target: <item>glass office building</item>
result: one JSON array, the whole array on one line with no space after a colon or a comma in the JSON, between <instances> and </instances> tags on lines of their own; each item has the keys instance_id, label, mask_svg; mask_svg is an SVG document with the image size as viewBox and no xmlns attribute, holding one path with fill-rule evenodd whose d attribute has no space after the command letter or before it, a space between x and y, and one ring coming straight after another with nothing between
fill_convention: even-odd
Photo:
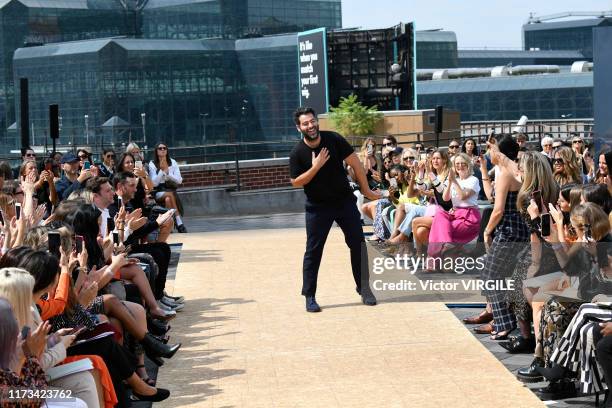
<instances>
[{"instance_id":1,"label":"glass office building","mask_svg":"<svg viewBox=\"0 0 612 408\"><path fill-rule=\"evenodd\" d=\"M428 109L439 105L460 111L462 121L518 120L523 114L532 119L560 119L562 115L574 118L593 118L593 72L587 73L569 73L504 77L467 78L459 79L423 81L417 82L418 105L419 109Z\"/></svg>"},{"instance_id":2,"label":"glass office building","mask_svg":"<svg viewBox=\"0 0 612 408\"><path fill-rule=\"evenodd\" d=\"M612 18L597 18L595 19L590 19L556 22L533 23L523 25L523 44L525 50L533 49L546 50L576 50L581 52L588 60L592 61L593 55L593 27L612 26Z\"/></svg>"},{"instance_id":3,"label":"glass office building","mask_svg":"<svg viewBox=\"0 0 612 408\"><path fill-rule=\"evenodd\" d=\"M589 60L581 52L572 50L548 51L500 50L458 50L458 67L463 68L505 66L509 64L514 66L521 65L548 65L571 66L574 61L585 61Z\"/></svg>"},{"instance_id":4,"label":"glass office building","mask_svg":"<svg viewBox=\"0 0 612 408\"><path fill-rule=\"evenodd\" d=\"M15 96L12 60L14 51L19 47L44 43L68 41L123 35L135 35L135 28L130 19L134 12L133 7L124 8L118 0L0 0L0 64L2 71L0 78L0 138L6 135L7 128L13 125L16 120L15 111Z\"/></svg>"},{"instance_id":5,"label":"glass office building","mask_svg":"<svg viewBox=\"0 0 612 408\"><path fill-rule=\"evenodd\" d=\"M456 33L449 31L417 31L415 36L416 38L416 64L417 68L429 69L434 68L456 68L458 65L458 54Z\"/></svg>"},{"instance_id":6,"label":"glass office building","mask_svg":"<svg viewBox=\"0 0 612 408\"><path fill-rule=\"evenodd\" d=\"M15 76L30 78L30 117L34 142L46 135L49 104L59 103L61 120L60 143L82 145L88 142L121 144L131 140L146 142L149 146L161 140L177 147L213 143L278 140L292 132L291 113L298 103L296 34L240 40L180 40L108 39L63 43L19 49L15 54L14 62ZM118 117L114 126L106 121Z\"/></svg>"},{"instance_id":7,"label":"glass office building","mask_svg":"<svg viewBox=\"0 0 612 408\"><path fill-rule=\"evenodd\" d=\"M19 147L17 130L19 126L19 106L15 84L22 77L29 78L30 100L30 131L33 142L40 145L48 127L48 104L59 103L61 119L61 143L82 144L96 136L104 137L104 142L146 139L149 144L162 139L179 147L198 144L286 138L295 133L290 114L298 103L296 34L261 36L267 34L295 32L323 26L330 28L341 27L341 0L296 1L282 0L0 0L0 40L3 75L0 90L0 140L5 149Z\"/></svg>"}]
</instances>

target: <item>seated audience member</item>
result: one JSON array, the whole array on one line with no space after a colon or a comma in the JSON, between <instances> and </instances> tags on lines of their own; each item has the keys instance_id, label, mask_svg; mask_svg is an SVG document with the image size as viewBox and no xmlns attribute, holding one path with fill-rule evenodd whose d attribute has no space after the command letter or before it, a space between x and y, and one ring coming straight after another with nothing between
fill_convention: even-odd
<instances>
[{"instance_id":1,"label":"seated audience member","mask_svg":"<svg viewBox=\"0 0 612 408\"><path fill-rule=\"evenodd\" d=\"M554 139L553 142L552 147L554 151L560 147L561 147L565 146L563 141L561 139L557 138L558 139Z\"/></svg>"},{"instance_id":2,"label":"seated audience member","mask_svg":"<svg viewBox=\"0 0 612 408\"><path fill-rule=\"evenodd\" d=\"M39 369L43 372L50 369L63 361L66 357L66 350L74 341L76 336L70 335L66 331L55 334L52 341L44 341L50 329L49 324L36 318L38 314L33 304L33 290L35 286L34 278L26 271L16 268L1 268L0 273L0 296L9 302L13 310L18 327L27 327L28 335L22 345L25 353L36 358ZM51 381L47 380L39 386L44 389L49 385L62 389L72 391L75 397L83 398L88 404L79 399L78 406L85 408L89 406L98 407L99 401L97 389L94 378L90 371L83 371ZM51 401L45 401L45 405L53 406Z\"/></svg>"},{"instance_id":3,"label":"seated audience member","mask_svg":"<svg viewBox=\"0 0 612 408\"><path fill-rule=\"evenodd\" d=\"M69 152L62 156L61 162L63 173L60 179L55 184L55 189L59 200L65 200L72 192L83 189L87 180L93 176L92 170L82 170L79 175L79 168L80 164L79 159Z\"/></svg>"},{"instance_id":4,"label":"seated audience member","mask_svg":"<svg viewBox=\"0 0 612 408\"><path fill-rule=\"evenodd\" d=\"M365 140L358 155L360 161L364 168L370 189L376 189L380 188L380 173L383 167L381 159L377 156L376 147L376 141L370 137L365 139ZM354 194L357 198L357 207L361 215L362 222L363 224L363 214L361 208L364 204L365 198L357 188L354 192ZM347 169L351 180L356 180L353 169L349 166Z\"/></svg>"},{"instance_id":5,"label":"seated audience member","mask_svg":"<svg viewBox=\"0 0 612 408\"><path fill-rule=\"evenodd\" d=\"M552 161L555 180L561 187L566 184L583 184L583 179L579 163L573 150L563 145L554 151L554 157Z\"/></svg>"},{"instance_id":6,"label":"seated audience member","mask_svg":"<svg viewBox=\"0 0 612 408\"><path fill-rule=\"evenodd\" d=\"M44 205L45 209L45 215L47 216L51 214L51 210L58 202L56 190L55 191L54 176L51 167L42 171L39 176L38 170L34 161L25 161L20 168L20 179L24 179L27 175L31 175L32 179L35 180L35 189L34 196L36 200L36 205Z\"/></svg>"},{"instance_id":7,"label":"seated audience member","mask_svg":"<svg viewBox=\"0 0 612 408\"><path fill-rule=\"evenodd\" d=\"M527 142L527 138L525 134L521 133L518 133L516 136L516 141L519 146L519 149L523 149L528 150Z\"/></svg>"},{"instance_id":8,"label":"seated audience member","mask_svg":"<svg viewBox=\"0 0 612 408\"><path fill-rule=\"evenodd\" d=\"M81 170L85 168L87 162L89 166L94 166L94 162L91 153L86 149L82 148L77 150L77 154L76 156L79 160L79 170Z\"/></svg>"},{"instance_id":9,"label":"seated audience member","mask_svg":"<svg viewBox=\"0 0 612 408\"><path fill-rule=\"evenodd\" d=\"M178 232L183 233L188 232L182 220L182 212L180 208L176 190L182 182L182 178L179 167L176 161L170 157L167 145L164 143L158 143L155 148L153 160L149 161L148 171L155 190L155 198L159 204L167 208L178 210L175 214L175 221Z\"/></svg>"},{"instance_id":10,"label":"seated audience member","mask_svg":"<svg viewBox=\"0 0 612 408\"><path fill-rule=\"evenodd\" d=\"M159 273L155 280L154 294L157 300L173 310L178 310L182 309L182 305L178 304L163 296L167 273L171 255L171 250L168 244L164 242L146 242L145 239L151 232L160 228L165 222L170 222L173 213L170 209L167 213L161 214L154 220L145 219L143 225L133 230L129 223L122 222L118 227L124 229L123 243L130 246L133 254L145 253L151 255L154 259L159 269ZM138 211L130 206L131 199L136 189L136 177L133 173L124 172L117 173L114 179L115 189L117 196L122 198L123 210L119 205L118 199L113 202L109 207L109 213L112 218L119 217L118 220L121 220L120 212L129 214Z\"/></svg>"},{"instance_id":11,"label":"seated audience member","mask_svg":"<svg viewBox=\"0 0 612 408\"><path fill-rule=\"evenodd\" d=\"M437 206L442 206L448 210L452 207L450 201L445 202L442 196L444 190L448 185L448 175L451 168L451 162L446 152L442 150L434 150L425 162L420 162L418 166L418 174L416 180L417 188L427 191L431 190L433 199L432 202L435 206L428 206L424 215L413 218L412 223L412 228L416 249L417 256L423 254L429 240L429 234ZM427 181L424 180L427 175Z\"/></svg>"},{"instance_id":12,"label":"seated audience member","mask_svg":"<svg viewBox=\"0 0 612 408\"><path fill-rule=\"evenodd\" d=\"M114 150L111 148L105 148L102 153L102 157L103 161L99 166L100 172L100 176L110 178L112 178L114 172L115 162L116 156Z\"/></svg>"},{"instance_id":13,"label":"seated audience member","mask_svg":"<svg viewBox=\"0 0 612 408\"><path fill-rule=\"evenodd\" d=\"M601 184L585 184L581 190L580 203L583 204L587 202L591 202L596 204L601 207L604 212L608 215L612 210L612 196L606 186Z\"/></svg>"},{"instance_id":14,"label":"seated audience member","mask_svg":"<svg viewBox=\"0 0 612 408\"><path fill-rule=\"evenodd\" d=\"M134 209L141 209L144 216L154 221L159 212L151 212L156 202L148 196L154 191L153 183L144 167L142 160L137 160L137 157L129 153L124 153L121 157L117 164L116 173L127 172L133 172L138 178L135 194L133 198L129 200L130 206ZM174 225L173 220L171 217L168 222L163 223L159 228L159 232L155 240L165 242L170 234Z\"/></svg>"},{"instance_id":15,"label":"seated audience member","mask_svg":"<svg viewBox=\"0 0 612 408\"><path fill-rule=\"evenodd\" d=\"M461 146L457 140L451 140L449 143L447 152L449 157L450 158L451 158L455 155L461 151L459 150Z\"/></svg>"},{"instance_id":16,"label":"seated audience member","mask_svg":"<svg viewBox=\"0 0 612 408\"><path fill-rule=\"evenodd\" d=\"M0 190L2 190L4 185L4 182L7 181L13 180L13 177L12 170L9 163L5 161L0 161Z\"/></svg>"},{"instance_id":17,"label":"seated audience member","mask_svg":"<svg viewBox=\"0 0 612 408\"><path fill-rule=\"evenodd\" d=\"M595 174L595 178L594 182L597 183L606 184L606 178L608 174L608 167L606 163L606 159L605 154L606 156L607 151L602 151L598 157L597 169Z\"/></svg>"},{"instance_id":18,"label":"seated audience member","mask_svg":"<svg viewBox=\"0 0 612 408\"><path fill-rule=\"evenodd\" d=\"M397 141L395 137L391 135L386 135L388 136L385 136L382 143L383 147L381 152L383 156L384 157L386 153L388 153L394 150L399 147L400 151L402 148L398 146Z\"/></svg>"},{"instance_id":19,"label":"seated audience member","mask_svg":"<svg viewBox=\"0 0 612 408\"><path fill-rule=\"evenodd\" d=\"M32 161L36 162L37 155L36 154L32 148L28 146L29 147L25 147L21 148L21 163L16 167L12 170L13 175L12 179L19 179L19 176L22 164L28 161Z\"/></svg>"},{"instance_id":20,"label":"seated audience member","mask_svg":"<svg viewBox=\"0 0 612 408\"><path fill-rule=\"evenodd\" d=\"M542 154L543 154L548 158L549 162L553 163L552 162L553 156L553 138L549 136L545 136L547 137L542 138L541 142L542 150Z\"/></svg>"},{"instance_id":21,"label":"seated audience member","mask_svg":"<svg viewBox=\"0 0 612 408\"><path fill-rule=\"evenodd\" d=\"M468 155L464 153L458 153L453 156L451 160L453 167L448 173L448 183L443 192L442 196L445 201L452 201L452 207L449 211L438 205L431 225L429 237L428 256L433 258L443 256L445 250L470 242L479 235L481 217L477 202L480 186L477 178L473 176L473 165Z\"/></svg>"}]
</instances>

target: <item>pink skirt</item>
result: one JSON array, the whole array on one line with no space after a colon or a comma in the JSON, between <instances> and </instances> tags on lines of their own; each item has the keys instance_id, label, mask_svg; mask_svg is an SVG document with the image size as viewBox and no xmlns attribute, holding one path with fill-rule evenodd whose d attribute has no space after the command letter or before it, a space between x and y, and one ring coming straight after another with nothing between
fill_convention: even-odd
<instances>
[{"instance_id":1,"label":"pink skirt","mask_svg":"<svg viewBox=\"0 0 612 408\"><path fill-rule=\"evenodd\" d=\"M443 248L444 244L464 244L469 242L478 236L480 229L481 215L478 207L456 208L448 212L438 206L434 217L429 236L428 255L431 257L440 256Z\"/></svg>"}]
</instances>

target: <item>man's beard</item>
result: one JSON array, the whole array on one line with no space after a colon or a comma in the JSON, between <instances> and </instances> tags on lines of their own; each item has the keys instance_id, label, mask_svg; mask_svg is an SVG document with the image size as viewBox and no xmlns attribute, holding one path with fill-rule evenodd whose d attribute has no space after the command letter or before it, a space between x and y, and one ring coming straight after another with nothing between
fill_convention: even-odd
<instances>
[{"instance_id":1,"label":"man's beard","mask_svg":"<svg viewBox=\"0 0 612 408\"><path fill-rule=\"evenodd\" d=\"M316 130L316 134L313 136L312 136L307 132L301 132L304 138L308 140L312 141L316 140L319 136L320 135L318 127Z\"/></svg>"}]
</instances>

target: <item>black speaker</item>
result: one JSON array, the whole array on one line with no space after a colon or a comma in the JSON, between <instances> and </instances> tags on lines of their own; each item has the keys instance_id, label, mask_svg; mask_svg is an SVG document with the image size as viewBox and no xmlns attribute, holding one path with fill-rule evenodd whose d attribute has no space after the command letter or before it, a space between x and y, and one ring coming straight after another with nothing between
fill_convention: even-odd
<instances>
[{"instance_id":1,"label":"black speaker","mask_svg":"<svg viewBox=\"0 0 612 408\"><path fill-rule=\"evenodd\" d=\"M25 148L30 146L29 135L29 101L28 78L20 78L20 125L21 147Z\"/></svg>"},{"instance_id":2,"label":"black speaker","mask_svg":"<svg viewBox=\"0 0 612 408\"><path fill-rule=\"evenodd\" d=\"M49 132L52 139L59 139L59 107L57 104L49 105Z\"/></svg>"},{"instance_id":3,"label":"black speaker","mask_svg":"<svg viewBox=\"0 0 612 408\"><path fill-rule=\"evenodd\" d=\"M443 131L443 106L439 105L437 105L435 111L435 133L442 133Z\"/></svg>"}]
</instances>

